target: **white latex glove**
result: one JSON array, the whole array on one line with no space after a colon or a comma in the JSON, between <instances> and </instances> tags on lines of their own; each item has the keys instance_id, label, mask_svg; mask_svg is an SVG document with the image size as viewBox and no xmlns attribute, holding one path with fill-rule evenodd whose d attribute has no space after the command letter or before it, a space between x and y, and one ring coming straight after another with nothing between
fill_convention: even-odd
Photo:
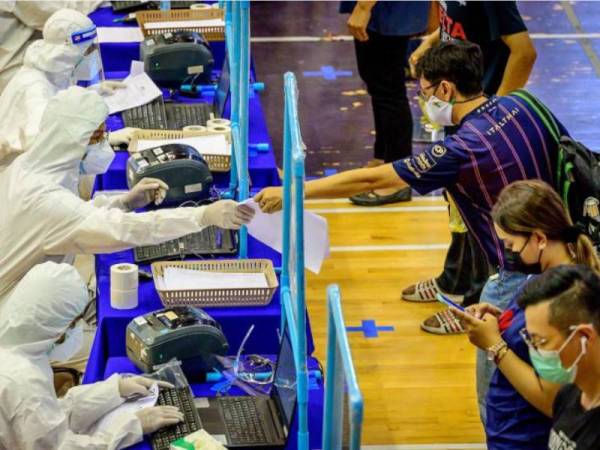
<instances>
[{"instance_id":1,"label":"white latex glove","mask_svg":"<svg viewBox=\"0 0 600 450\"><path fill-rule=\"evenodd\" d=\"M127 209L131 210L144 207L153 202L157 205L162 203L166 196L169 186L161 180L153 178L142 178L130 191L122 196L121 201Z\"/></svg>"},{"instance_id":2,"label":"white latex glove","mask_svg":"<svg viewBox=\"0 0 600 450\"><path fill-rule=\"evenodd\" d=\"M199 221L200 225L209 226L213 225L226 229L239 229L242 225L250 223L255 213L254 209L247 205L240 204L232 200L221 200L206 206L200 207L201 215Z\"/></svg>"},{"instance_id":3,"label":"white latex glove","mask_svg":"<svg viewBox=\"0 0 600 450\"><path fill-rule=\"evenodd\" d=\"M151 379L141 376L132 376L128 377L120 377L118 384L120 396L123 398L128 398L138 396L143 397L151 394L149 389L153 384L157 384L161 388L175 388L172 384L164 381Z\"/></svg>"},{"instance_id":4,"label":"white latex glove","mask_svg":"<svg viewBox=\"0 0 600 450\"><path fill-rule=\"evenodd\" d=\"M118 146L122 144L129 144L132 139L135 132L139 130L138 128L127 127L116 131L111 131L109 134L109 142L111 146Z\"/></svg>"},{"instance_id":5,"label":"white latex glove","mask_svg":"<svg viewBox=\"0 0 600 450\"><path fill-rule=\"evenodd\" d=\"M89 87L97 92L101 95L112 95L116 89L122 89L127 87L127 85L120 81L106 80L96 84Z\"/></svg>"},{"instance_id":6,"label":"white latex glove","mask_svg":"<svg viewBox=\"0 0 600 450\"><path fill-rule=\"evenodd\" d=\"M173 425L183 421L185 416L179 411L179 409L173 406L155 406L153 407L145 408L135 413L139 420L144 434L149 434L154 432L163 427Z\"/></svg>"}]
</instances>

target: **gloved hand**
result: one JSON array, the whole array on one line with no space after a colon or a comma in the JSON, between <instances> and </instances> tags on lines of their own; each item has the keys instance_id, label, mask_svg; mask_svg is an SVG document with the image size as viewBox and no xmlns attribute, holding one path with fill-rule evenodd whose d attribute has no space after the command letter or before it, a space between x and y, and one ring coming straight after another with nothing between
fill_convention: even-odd
<instances>
[{"instance_id":1,"label":"gloved hand","mask_svg":"<svg viewBox=\"0 0 600 450\"><path fill-rule=\"evenodd\" d=\"M240 204L232 200L221 200L206 206L201 207L200 225L210 226L212 225L227 229L239 229L242 225L250 223L255 213L251 206Z\"/></svg>"},{"instance_id":2,"label":"gloved hand","mask_svg":"<svg viewBox=\"0 0 600 450\"><path fill-rule=\"evenodd\" d=\"M121 201L126 208L130 210L145 207L153 201L157 205L161 204L165 198L169 186L161 180L153 178L142 178L130 191L122 196Z\"/></svg>"},{"instance_id":3,"label":"gloved hand","mask_svg":"<svg viewBox=\"0 0 600 450\"><path fill-rule=\"evenodd\" d=\"M122 144L126 144L128 145L133 137L134 133L140 129L137 128L125 127L125 128L109 133L109 142L111 146L118 146Z\"/></svg>"},{"instance_id":4,"label":"gloved hand","mask_svg":"<svg viewBox=\"0 0 600 450\"><path fill-rule=\"evenodd\" d=\"M156 380L140 376L132 376L126 377L120 376L118 384L120 396L123 398L129 398L133 396L138 396L142 397L150 394L149 388L154 384L156 384L162 388L173 388L174 386L166 381Z\"/></svg>"},{"instance_id":5,"label":"gloved hand","mask_svg":"<svg viewBox=\"0 0 600 450\"><path fill-rule=\"evenodd\" d=\"M179 409L173 406L155 406L153 407L145 408L135 413L140 421L142 428L144 434L149 434L154 432L163 427L176 424L184 420L184 415L179 410Z\"/></svg>"},{"instance_id":6,"label":"gloved hand","mask_svg":"<svg viewBox=\"0 0 600 450\"><path fill-rule=\"evenodd\" d=\"M109 80L105 80L98 84L89 87L93 89L101 95L110 95L114 93L116 89L122 89L127 87L127 85L120 81Z\"/></svg>"}]
</instances>

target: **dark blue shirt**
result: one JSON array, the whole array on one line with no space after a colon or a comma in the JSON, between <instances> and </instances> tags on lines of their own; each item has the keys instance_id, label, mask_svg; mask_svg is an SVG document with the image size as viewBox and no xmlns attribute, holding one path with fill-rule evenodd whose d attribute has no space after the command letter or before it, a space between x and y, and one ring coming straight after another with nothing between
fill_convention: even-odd
<instances>
[{"instance_id":1,"label":"dark blue shirt","mask_svg":"<svg viewBox=\"0 0 600 450\"><path fill-rule=\"evenodd\" d=\"M552 184L556 165L557 145L540 119L521 99L513 96L491 98L481 106L464 117L455 133L436 143L423 153L392 163L399 176L422 195L444 187L452 195L466 225L486 255L491 267L504 266L503 247L495 232L491 215L491 210L501 190L511 182L527 179L540 179ZM557 120L561 133L567 135L566 130Z\"/></svg>"},{"instance_id":2,"label":"dark blue shirt","mask_svg":"<svg viewBox=\"0 0 600 450\"><path fill-rule=\"evenodd\" d=\"M425 31L428 23L428 14L432 3L424 1L377 1L371 12L371 17L367 29L385 36L409 36L421 33ZM340 13L352 13L357 1L342 1L340 5Z\"/></svg>"},{"instance_id":3,"label":"dark blue shirt","mask_svg":"<svg viewBox=\"0 0 600 450\"><path fill-rule=\"evenodd\" d=\"M496 369L492 376L486 401L486 426L487 444L489 450L547 450L548 446L549 435L552 425L551 419L540 412L519 394L500 370ZM526 325L524 311L516 304L517 294L499 319L500 331L509 348L524 361L531 365L527 345L523 340L519 332Z\"/></svg>"},{"instance_id":4,"label":"dark blue shirt","mask_svg":"<svg viewBox=\"0 0 600 450\"><path fill-rule=\"evenodd\" d=\"M439 1L440 37L443 41L451 39L466 40L478 44L482 50L484 66L483 88L486 93L490 95L496 94L503 78L510 51L507 45L502 41L501 37L523 32L527 30L518 10L515 1Z\"/></svg>"}]
</instances>

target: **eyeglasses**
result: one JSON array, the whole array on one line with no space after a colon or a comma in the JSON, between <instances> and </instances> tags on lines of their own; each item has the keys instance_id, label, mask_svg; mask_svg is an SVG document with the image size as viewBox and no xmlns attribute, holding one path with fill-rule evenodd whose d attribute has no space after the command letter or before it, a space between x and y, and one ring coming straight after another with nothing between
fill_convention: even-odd
<instances>
[{"instance_id":1,"label":"eyeglasses","mask_svg":"<svg viewBox=\"0 0 600 450\"><path fill-rule=\"evenodd\" d=\"M435 87L436 88L431 95L435 94L436 91L441 82L441 80L437 82L432 84L422 89L418 89L417 94L425 103L428 99L427 95L426 97L423 91L428 90Z\"/></svg>"},{"instance_id":2,"label":"eyeglasses","mask_svg":"<svg viewBox=\"0 0 600 450\"><path fill-rule=\"evenodd\" d=\"M528 346L533 349L537 352L539 352L539 347L543 346L548 343L548 339L539 337L540 338L533 338L529 333L525 327L519 331L519 334ZM573 325L568 327L566 331L572 333L577 329L577 325ZM563 346L567 343L565 342Z\"/></svg>"}]
</instances>

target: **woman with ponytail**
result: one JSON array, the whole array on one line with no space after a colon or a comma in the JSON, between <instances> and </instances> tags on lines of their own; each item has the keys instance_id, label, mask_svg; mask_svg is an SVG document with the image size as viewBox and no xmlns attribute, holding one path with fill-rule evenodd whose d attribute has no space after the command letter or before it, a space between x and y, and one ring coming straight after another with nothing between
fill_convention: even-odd
<instances>
[{"instance_id":1,"label":"woman with ponytail","mask_svg":"<svg viewBox=\"0 0 600 450\"><path fill-rule=\"evenodd\" d=\"M547 450L551 426L552 406L560 385L539 378L532 366L527 345L520 333L525 326L524 312L517 304L519 289L505 311L486 303L470 306L464 313L455 311L466 325L470 341L486 353L490 364L495 363L496 367L489 381L486 369L478 355L478 385L490 386L486 398L485 428L489 450ZM561 265L582 264L599 273L600 262L589 238L574 226L559 197L550 185L538 180L517 181L503 189L492 211L492 216L497 234L504 244L506 260L517 270L530 275L530 279L537 274Z\"/></svg>"}]
</instances>

